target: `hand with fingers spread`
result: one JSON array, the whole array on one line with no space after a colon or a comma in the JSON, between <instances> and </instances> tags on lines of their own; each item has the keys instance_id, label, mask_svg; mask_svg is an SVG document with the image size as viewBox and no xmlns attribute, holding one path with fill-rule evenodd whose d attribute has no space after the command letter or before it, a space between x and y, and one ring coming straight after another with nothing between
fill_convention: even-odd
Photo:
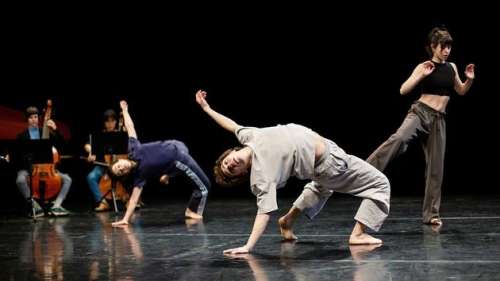
<instances>
[{"instance_id":1,"label":"hand with fingers spread","mask_svg":"<svg viewBox=\"0 0 500 281\"><path fill-rule=\"evenodd\" d=\"M122 220L112 223L112 226L115 227L119 227L121 228L128 227L129 224L127 220L122 219Z\"/></svg>"},{"instance_id":2,"label":"hand with fingers spread","mask_svg":"<svg viewBox=\"0 0 500 281\"><path fill-rule=\"evenodd\" d=\"M244 246L225 250L222 252L226 255L233 255L242 254L246 254L250 252L250 250L246 245Z\"/></svg>"}]
</instances>

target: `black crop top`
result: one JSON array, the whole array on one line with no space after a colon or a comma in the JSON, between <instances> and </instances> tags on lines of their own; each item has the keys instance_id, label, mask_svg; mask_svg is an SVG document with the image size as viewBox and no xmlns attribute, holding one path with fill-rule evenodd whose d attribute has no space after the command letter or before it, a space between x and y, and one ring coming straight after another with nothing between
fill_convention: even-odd
<instances>
[{"instance_id":1,"label":"black crop top","mask_svg":"<svg viewBox=\"0 0 500 281\"><path fill-rule=\"evenodd\" d=\"M443 96L449 96L454 89L455 75L455 70L449 62L439 63L433 62L435 67L434 71L420 82L422 91L422 93Z\"/></svg>"}]
</instances>

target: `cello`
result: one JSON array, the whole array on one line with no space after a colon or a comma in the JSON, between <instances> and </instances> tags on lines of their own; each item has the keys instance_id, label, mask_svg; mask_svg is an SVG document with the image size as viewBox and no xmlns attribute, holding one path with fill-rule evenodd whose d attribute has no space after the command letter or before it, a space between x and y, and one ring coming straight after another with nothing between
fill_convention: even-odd
<instances>
[{"instance_id":1,"label":"cello","mask_svg":"<svg viewBox=\"0 0 500 281\"><path fill-rule=\"evenodd\" d=\"M57 162L60 160L59 155L55 147L52 147L53 163L33 164L30 182L31 188L32 198L39 200L43 204L48 203L58 195L61 189L62 181L60 176L57 172L55 167ZM41 139L50 139L50 130L47 125L48 121L51 119L52 109L52 101L49 99L46 106L43 120L42 135Z\"/></svg>"},{"instance_id":2,"label":"cello","mask_svg":"<svg viewBox=\"0 0 500 281\"><path fill-rule=\"evenodd\" d=\"M105 195L103 197L110 200L113 199L113 184L115 184L114 192L115 198L125 203L129 201L129 195L127 191L123 185L120 180L113 180L107 171L101 178L99 182L99 186L101 193ZM109 167L116 159L120 159L124 156L120 155L104 155L104 161ZM126 155L124 158L126 159Z\"/></svg>"},{"instance_id":3,"label":"cello","mask_svg":"<svg viewBox=\"0 0 500 281\"><path fill-rule=\"evenodd\" d=\"M99 187L102 195L104 194L103 198L110 200L114 199L113 201L115 210L117 212L116 199L122 201L125 205L128 201L130 196L127 190L123 185L122 181L112 179L108 170L101 178L99 183ZM110 167L112 163L119 159L127 159L129 155L125 154L104 154L104 162ZM120 117L118 128L119 132L123 131L123 119L124 118Z\"/></svg>"}]
</instances>

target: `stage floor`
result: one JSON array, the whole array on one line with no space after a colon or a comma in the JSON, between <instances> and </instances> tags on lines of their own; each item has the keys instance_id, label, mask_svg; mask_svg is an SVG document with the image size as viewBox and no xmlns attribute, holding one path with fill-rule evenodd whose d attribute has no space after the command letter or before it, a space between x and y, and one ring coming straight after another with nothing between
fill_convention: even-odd
<instances>
[{"instance_id":1,"label":"stage floor","mask_svg":"<svg viewBox=\"0 0 500 281\"><path fill-rule=\"evenodd\" d=\"M299 240L294 243L281 243L276 220L286 212L293 200L279 200L280 210L272 216L271 223L252 254L238 258L225 257L222 253L224 249L244 245L250 232L256 210L254 200L213 200L208 202L204 223L193 224L183 219L184 201L167 199L163 202L150 203L147 208L136 212L133 223L126 229L111 228L110 223L118 217L113 213L94 214L86 211L64 218L41 218L35 224L28 218L13 216L3 217L0 223L0 280L238 280L479 280L500 280L500 197L471 198L465 197L444 198L442 208L444 226L440 229L422 225L420 216L421 198L392 198L391 215L377 236L385 241L381 247L363 246L348 247L347 240L353 224L353 217L360 201L349 197L333 196L317 219L309 221L304 217L297 221L296 230Z\"/></svg>"}]
</instances>

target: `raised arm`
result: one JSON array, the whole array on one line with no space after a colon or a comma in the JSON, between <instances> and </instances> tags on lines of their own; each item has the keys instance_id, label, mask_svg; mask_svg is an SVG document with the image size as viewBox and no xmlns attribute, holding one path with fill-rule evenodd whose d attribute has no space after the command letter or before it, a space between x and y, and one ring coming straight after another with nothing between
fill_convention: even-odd
<instances>
[{"instance_id":1,"label":"raised arm","mask_svg":"<svg viewBox=\"0 0 500 281\"><path fill-rule=\"evenodd\" d=\"M124 125L127 131L129 137L136 138L137 140L137 135L135 130L133 121L132 120L128 111L128 105L126 101L122 100L120 103L120 106L122 110L124 121Z\"/></svg>"},{"instance_id":2,"label":"raised arm","mask_svg":"<svg viewBox=\"0 0 500 281\"><path fill-rule=\"evenodd\" d=\"M426 61L416 66L414 70L408 79L401 85L400 92L401 95L405 95L412 91L420 82L423 79L434 71L434 64L430 61Z\"/></svg>"},{"instance_id":3,"label":"raised arm","mask_svg":"<svg viewBox=\"0 0 500 281\"><path fill-rule=\"evenodd\" d=\"M196 94L196 100L197 102L200 106L215 122L223 128L231 132L234 132L239 125L231 119L217 112L210 108L210 107L206 100L207 93L205 91L199 90Z\"/></svg>"},{"instance_id":4,"label":"raised arm","mask_svg":"<svg viewBox=\"0 0 500 281\"><path fill-rule=\"evenodd\" d=\"M467 65L465 71L466 81L462 82L458 74L457 68L455 64L451 62L451 64L455 71L455 77L454 88L456 92L460 95L465 95L469 90L475 77L475 73L474 70L475 66L476 65L472 64Z\"/></svg>"}]
</instances>

